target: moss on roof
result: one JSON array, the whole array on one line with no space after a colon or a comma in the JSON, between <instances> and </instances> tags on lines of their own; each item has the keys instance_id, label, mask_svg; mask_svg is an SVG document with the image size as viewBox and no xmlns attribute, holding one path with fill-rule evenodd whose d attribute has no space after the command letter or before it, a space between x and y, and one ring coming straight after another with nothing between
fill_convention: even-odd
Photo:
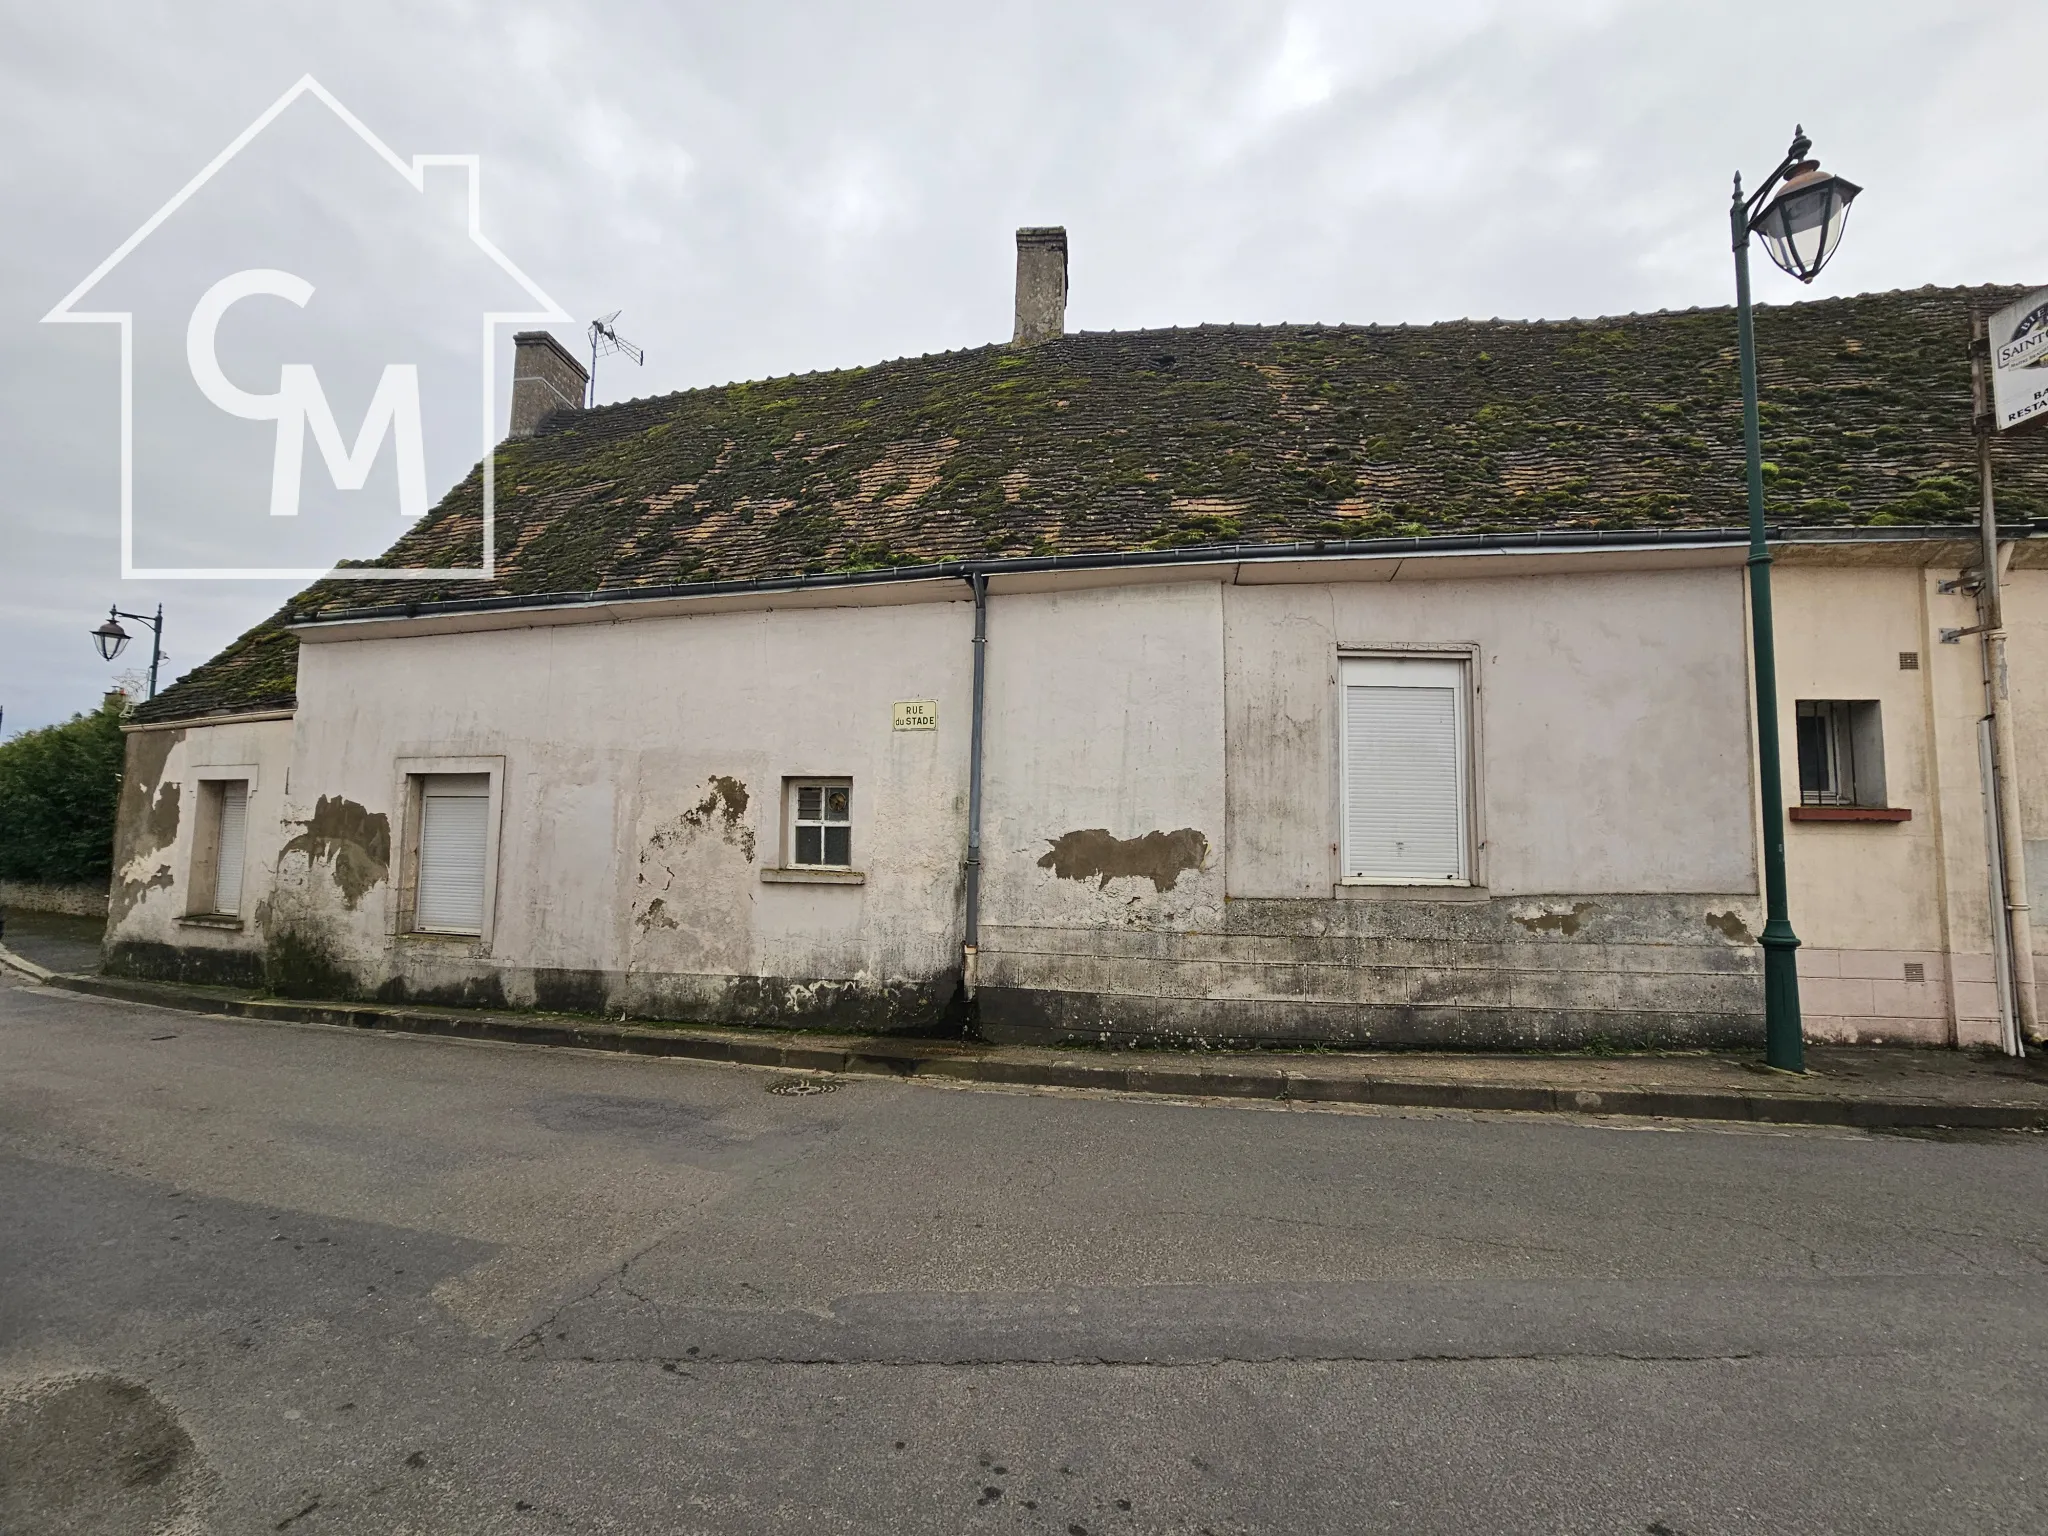
<instances>
[{"instance_id":1,"label":"moss on roof","mask_svg":"<svg viewBox=\"0 0 2048 1536\"><path fill-rule=\"evenodd\" d=\"M279 622L387 602L608 590L1000 556L1523 530L1727 527L1745 519L1740 405L1732 311L1713 309L1567 322L1460 321L1423 327L1267 326L1076 334L1024 350L995 346L846 370L704 389L554 417L536 437L503 445L495 457L497 581L363 584L328 578L137 713L160 720L288 701L295 643ZM1967 346L1972 311L1989 313L2023 290L1991 287L1885 293L1757 310L1769 518L1779 526L1967 523L1976 515ZM480 469L372 565L476 565L482 556ZM1999 444L2001 509L2009 519L2048 516L2048 454L2024 440Z\"/></svg>"},{"instance_id":2,"label":"moss on roof","mask_svg":"<svg viewBox=\"0 0 2048 1536\"><path fill-rule=\"evenodd\" d=\"M246 713L294 708L298 640L283 627L294 611L289 603L153 698L136 707L130 718L138 722L192 719L224 713Z\"/></svg>"}]
</instances>

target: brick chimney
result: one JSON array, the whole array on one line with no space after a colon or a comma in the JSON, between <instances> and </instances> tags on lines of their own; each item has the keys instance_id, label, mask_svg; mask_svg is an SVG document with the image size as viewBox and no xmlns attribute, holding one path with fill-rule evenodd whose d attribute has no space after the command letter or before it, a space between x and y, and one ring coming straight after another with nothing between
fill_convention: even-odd
<instances>
[{"instance_id":1,"label":"brick chimney","mask_svg":"<svg viewBox=\"0 0 2048 1536\"><path fill-rule=\"evenodd\" d=\"M1025 346L1063 336L1068 284L1067 279L1068 255L1066 230L1062 227L1030 227L1017 229L1017 267L1014 345Z\"/></svg>"},{"instance_id":2,"label":"brick chimney","mask_svg":"<svg viewBox=\"0 0 2048 1536\"><path fill-rule=\"evenodd\" d=\"M508 438L530 437L546 417L558 410L582 411L589 377L585 366L548 331L528 331L514 334L515 356Z\"/></svg>"}]
</instances>

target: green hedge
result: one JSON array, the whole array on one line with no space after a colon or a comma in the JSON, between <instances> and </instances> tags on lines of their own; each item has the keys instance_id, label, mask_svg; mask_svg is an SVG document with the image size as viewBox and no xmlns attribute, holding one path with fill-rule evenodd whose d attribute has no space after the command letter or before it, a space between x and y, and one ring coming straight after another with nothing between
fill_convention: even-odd
<instances>
[{"instance_id":1,"label":"green hedge","mask_svg":"<svg viewBox=\"0 0 2048 1536\"><path fill-rule=\"evenodd\" d=\"M26 733L0 745L0 878L56 883L102 881L110 876L117 803L124 760L121 704L117 698L91 714L81 714L65 723Z\"/></svg>"}]
</instances>

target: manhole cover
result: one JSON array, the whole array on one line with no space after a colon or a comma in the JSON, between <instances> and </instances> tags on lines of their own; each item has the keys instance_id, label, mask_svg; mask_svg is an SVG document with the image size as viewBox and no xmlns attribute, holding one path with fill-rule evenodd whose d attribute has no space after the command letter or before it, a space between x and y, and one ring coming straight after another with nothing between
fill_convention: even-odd
<instances>
[{"instance_id":1,"label":"manhole cover","mask_svg":"<svg viewBox=\"0 0 2048 1536\"><path fill-rule=\"evenodd\" d=\"M799 1096L829 1093L836 1090L839 1085L837 1080L826 1078L786 1078L770 1084L767 1091L772 1094L787 1096Z\"/></svg>"}]
</instances>

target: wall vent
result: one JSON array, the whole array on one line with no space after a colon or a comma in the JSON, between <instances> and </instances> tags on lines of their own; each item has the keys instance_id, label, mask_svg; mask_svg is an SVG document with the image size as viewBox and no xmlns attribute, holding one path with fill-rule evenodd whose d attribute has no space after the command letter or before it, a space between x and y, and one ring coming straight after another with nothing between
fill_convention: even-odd
<instances>
[{"instance_id":1,"label":"wall vent","mask_svg":"<svg viewBox=\"0 0 2048 1536\"><path fill-rule=\"evenodd\" d=\"M1905 962L1903 966L1904 980L1908 982L1925 982L1925 967L1924 962Z\"/></svg>"},{"instance_id":2,"label":"wall vent","mask_svg":"<svg viewBox=\"0 0 2048 1536\"><path fill-rule=\"evenodd\" d=\"M1918 651L1901 651L1898 660L1899 669L1903 671L1919 670L1920 660Z\"/></svg>"}]
</instances>

